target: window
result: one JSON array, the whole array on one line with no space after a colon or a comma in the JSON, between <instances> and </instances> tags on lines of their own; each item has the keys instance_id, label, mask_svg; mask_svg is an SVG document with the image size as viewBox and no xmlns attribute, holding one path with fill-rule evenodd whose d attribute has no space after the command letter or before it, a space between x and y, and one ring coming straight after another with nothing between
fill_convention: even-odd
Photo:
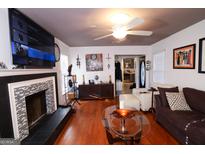
<instances>
[{"instance_id":1,"label":"window","mask_svg":"<svg viewBox=\"0 0 205 154\"><path fill-rule=\"evenodd\" d=\"M153 57L153 82L160 83L164 83L165 79L165 51L161 52L159 52L154 54Z\"/></svg>"}]
</instances>

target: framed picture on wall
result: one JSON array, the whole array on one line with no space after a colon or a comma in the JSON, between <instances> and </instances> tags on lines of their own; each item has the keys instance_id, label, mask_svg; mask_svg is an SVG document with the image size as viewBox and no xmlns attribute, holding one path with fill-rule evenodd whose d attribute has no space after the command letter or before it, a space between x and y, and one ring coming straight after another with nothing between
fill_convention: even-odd
<instances>
[{"instance_id":1,"label":"framed picture on wall","mask_svg":"<svg viewBox=\"0 0 205 154\"><path fill-rule=\"evenodd\" d=\"M176 69L194 69L195 67L195 50L196 46L195 44L191 44L191 45L184 46L179 48L175 48L173 51L173 68Z\"/></svg>"},{"instance_id":2,"label":"framed picture on wall","mask_svg":"<svg viewBox=\"0 0 205 154\"><path fill-rule=\"evenodd\" d=\"M88 54L85 56L86 60L86 71L103 71L103 55L101 54Z\"/></svg>"},{"instance_id":3,"label":"framed picture on wall","mask_svg":"<svg viewBox=\"0 0 205 154\"><path fill-rule=\"evenodd\" d=\"M205 73L205 38L203 38L199 40L199 63L198 72L201 73Z\"/></svg>"}]
</instances>

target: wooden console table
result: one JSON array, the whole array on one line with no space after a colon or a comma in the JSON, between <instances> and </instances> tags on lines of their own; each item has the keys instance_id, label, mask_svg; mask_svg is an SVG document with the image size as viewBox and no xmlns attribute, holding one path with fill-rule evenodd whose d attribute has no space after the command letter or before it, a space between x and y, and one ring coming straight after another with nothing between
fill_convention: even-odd
<instances>
[{"instance_id":1,"label":"wooden console table","mask_svg":"<svg viewBox=\"0 0 205 154\"><path fill-rule=\"evenodd\" d=\"M105 98L112 99L114 98L114 85L112 84L86 84L82 85L79 85L79 98L82 99L96 99L100 98L105 99Z\"/></svg>"}]
</instances>

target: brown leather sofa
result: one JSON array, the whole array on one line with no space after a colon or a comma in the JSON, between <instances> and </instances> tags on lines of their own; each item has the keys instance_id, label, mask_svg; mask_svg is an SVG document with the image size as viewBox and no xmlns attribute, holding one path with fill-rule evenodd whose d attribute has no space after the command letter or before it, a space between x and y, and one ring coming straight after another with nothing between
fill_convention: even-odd
<instances>
[{"instance_id":1,"label":"brown leather sofa","mask_svg":"<svg viewBox=\"0 0 205 154\"><path fill-rule=\"evenodd\" d=\"M161 95L155 95L156 103L156 119L158 123L159 123L182 144L205 144L205 91L201 91L196 89L190 88L183 88L183 92L186 100L190 107L191 107L192 111L174 111L170 110L169 106L167 106L166 102L162 99Z\"/></svg>"}]
</instances>

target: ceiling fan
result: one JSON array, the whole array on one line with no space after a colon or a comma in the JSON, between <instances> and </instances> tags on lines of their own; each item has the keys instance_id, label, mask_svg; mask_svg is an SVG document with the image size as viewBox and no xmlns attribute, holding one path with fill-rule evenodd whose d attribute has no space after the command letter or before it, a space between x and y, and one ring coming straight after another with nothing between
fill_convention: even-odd
<instances>
[{"instance_id":1,"label":"ceiling fan","mask_svg":"<svg viewBox=\"0 0 205 154\"><path fill-rule=\"evenodd\" d=\"M135 18L127 22L122 24L123 23L118 24L114 24L114 27L113 25L111 32L112 30L112 33L102 36L96 38L93 40L98 40L106 38L112 36L119 40L124 40L124 38L128 35L133 35L144 36L148 36L152 35L153 32L151 31L135 30L136 31L132 30L129 30L144 22L144 20L139 18Z\"/></svg>"}]
</instances>

